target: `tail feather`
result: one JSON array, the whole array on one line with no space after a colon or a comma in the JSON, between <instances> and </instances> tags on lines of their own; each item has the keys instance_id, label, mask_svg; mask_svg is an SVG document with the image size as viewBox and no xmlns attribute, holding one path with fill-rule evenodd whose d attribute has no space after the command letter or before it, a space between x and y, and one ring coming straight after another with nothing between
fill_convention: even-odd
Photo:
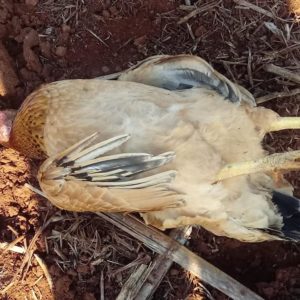
<instances>
[{"instance_id":1,"label":"tail feather","mask_svg":"<svg viewBox=\"0 0 300 300\"><path fill-rule=\"evenodd\" d=\"M281 228L281 232L278 232L277 235L286 237L285 238L300 241L300 199L278 192L274 191L273 194L272 200L276 205L279 211L283 218L283 227ZM276 234L276 232L273 233Z\"/></svg>"}]
</instances>

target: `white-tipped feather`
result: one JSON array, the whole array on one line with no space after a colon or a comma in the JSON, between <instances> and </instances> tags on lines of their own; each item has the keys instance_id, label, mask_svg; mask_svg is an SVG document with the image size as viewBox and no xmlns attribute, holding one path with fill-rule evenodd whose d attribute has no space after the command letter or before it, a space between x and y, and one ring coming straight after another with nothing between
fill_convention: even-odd
<instances>
[{"instance_id":1,"label":"white-tipped feather","mask_svg":"<svg viewBox=\"0 0 300 300\"><path fill-rule=\"evenodd\" d=\"M91 146L90 143L97 135L94 134L66 150L54 157L47 159L40 168L38 178L41 187L46 197L55 205L64 209L79 211L108 211L121 212L158 210L173 207L179 207L184 205L183 196L169 186L169 184L175 177L176 171L168 171L144 177L141 173L164 165L171 161L175 156L173 152L168 152L155 156L145 153L124 153L99 157L102 154L117 147L128 139L129 135L122 135ZM139 177L134 176L139 173Z\"/></svg>"},{"instance_id":2,"label":"white-tipped feather","mask_svg":"<svg viewBox=\"0 0 300 300\"><path fill-rule=\"evenodd\" d=\"M92 159L97 157L118 147L127 141L130 137L131 136L127 134L125 135L121 135L102 142L96 144L91 147L87 148L83 151L79 151L73 152L71 155L70 153L65 161L64 159L64 163L67 163L71 161L75 161L78 163ZM96 132L96 136L94 135L91 136L91 139L98 136L100 134Z\"/></svg>"},{"instance_id":3,"label":"white-tipped feather","mask_svg":"<svg viewBox=\"0 0 300 300\"><path fill-rule=\"evenodd\" d=\"M60 180L63 178L66 180L73 180L86 181L90 184L96 185L100 187L129 188L143 188L171 182L175 177L176 171L168 171L153 175L140 178L134 178L133 175L159 167L168 163L176 156L173 152L168 152L155 156L145 153L124 153L99 157L99 156L108 151L112 150L128 140L131 136L127 135L121 135L88 147L87 146L97 137L96 133L63 151L64 155L60 154L54 159L49 158L53 163L48 165L48 169L43 176L49 180ZM56 166L53 168L53 164Z\"/></svg>"}]
</instances>

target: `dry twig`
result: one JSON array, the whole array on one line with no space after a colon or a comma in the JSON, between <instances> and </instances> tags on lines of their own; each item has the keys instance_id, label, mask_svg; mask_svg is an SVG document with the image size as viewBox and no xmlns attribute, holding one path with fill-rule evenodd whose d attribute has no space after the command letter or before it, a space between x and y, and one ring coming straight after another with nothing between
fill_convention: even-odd
<instances>
[{"instance_id":1,"label":"dry twig","mask_svg":"<svg viewBox=\"0 0 300 300\"><path fill-rule=\"evenodd\" d=\"M234 0L235 3L239 5L241 5L248 8L253 10L259 13L269 17L271 18L275 18L274 17L273 13L262 8L247 1L243 0Z\"/></svg>"},{"instance_id":2,"label":"dry twig","mask_svg":"<svg viewBox=\"0 0 300 300\"><path fill-rule=\"evenodd\" d=\"M12 251L25 254L22 261L21 265L18 270L14 275L11 282L5 288L0 291L0 294L4 294L14 285L18 282L20 277L22 276L22 280L24 280L29 269L32 257L34 253L33 249L37 240L39 237L49 224L55 220L55 216L53 219L53 217L49 219L36 231L36 232L29 245L26 249L22 247L19 247L15 246L9 249Z\"/></svg>"},{"instance_id":3,"label":"dry twig","mask_svg":"<svg viewBox=\"0 0 300 300\"><path fill-rule=\"evenodd\" d=\"M220 1L216 1L208 4L206 4L200 7L195 9L191 12L179 20L177 23L179 25L186 22L193 17L194 17L199 14L213 8L222 2Z\"/></svg>"},{"instance_id":4,"label":"dry twig","mask_svg":"<svg viewBox=\"0 0 300 300\"><path fill-rule=\"evenodd\" d=\"M34 254L34 256L36 259L38 263L43 271L49 286L51 292L53 292L54 284L53 286L53 281L46 265L42 259L36 254Z\"/></svg>"},{"instance_id":5,"label":"dry twig","mask_svg":"<svg viewBox=\"0 0 300 300\"><path fill-rule=\"evenodd\" d=\"M283 92L276 92L268 94L264 96L260 97L256 99L256 103L259 104L275 99L280 98L290 97L295 96L299 94L300 94L300 88L297 88L286 92L282 91Z\"/></svg>"},{"instance_id":6,"label":"dry twig","mask_svg":"<svg viewBox=\"0 0 300 300\"><path fill-rule=\"evenodd\" d=\"M278 75L284 78L297 83L300 83L300 75L293 72L285 69L285 68L280 67L273 64L268 64L264 66L264 69L268 72Z\"/></svg>"},{"instance_id":7,"label":"dry twig","mask_svg":"<svg viewBox=\"0 0 300 300\"><path fill-rule=\"evenodd\" d=\"M91 30L86 28L86 32L87 31L93 36L101 43L102 43L105 47L110 48L108 44L95 33Z\"/></svg>"}]
</instances>

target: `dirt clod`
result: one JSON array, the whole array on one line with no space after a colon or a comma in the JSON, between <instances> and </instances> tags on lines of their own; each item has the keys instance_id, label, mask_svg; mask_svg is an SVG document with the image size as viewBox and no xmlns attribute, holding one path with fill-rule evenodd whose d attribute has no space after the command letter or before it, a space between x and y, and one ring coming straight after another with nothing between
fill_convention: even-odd
<instances>
[{"instance_id":1,"label":"dirt clod","mask_svg":"<svg viewBox=\"0 0 300 300\"><path fill-rule=\"evenodd\" d=\"M38 73L42 72L42 65L37 54L36 54L32 48L39 45L39 39L37 31L31 29L25 36L24 38L23 49L23 55L26 62L26 66L30 71L34 71Z\"/></svg>"},{"instance_id":2,"label":"dirt clod","mask_svg":"<svg viewBox=\"0 0 300 300\"><path fill-rule=\"evenodd\" d=\"M60 57L64 57L65 56L67 52L67 48L62 46L58 46L55 51L55 54Z\"/></svg>"},{"instance_id":3,"label":"dirt clod","mask_svg":"<svg viewBox=\"0 0 300 300\"><path fill-rule=\"evenodd\" d=\"M31 6L36 6L38 4L39 0L25 0L25 4Z\"/></svg>"}]
</instances>

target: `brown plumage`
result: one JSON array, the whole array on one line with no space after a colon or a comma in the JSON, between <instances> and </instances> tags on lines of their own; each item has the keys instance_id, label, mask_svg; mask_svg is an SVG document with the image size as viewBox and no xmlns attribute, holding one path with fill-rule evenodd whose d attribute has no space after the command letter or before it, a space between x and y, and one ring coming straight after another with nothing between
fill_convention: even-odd
<instances>
[{"instance_id":1,"label":"brown plumage","mask_svg":"<svg viewBox=\"0 0 300 300\"><path fill-rule=\"evenodd\" d=\"M47 115L49 101L49 97L40 92L43 87L29 95L20 108L14 121L10 136L9 141L10 146L24 154L29 157L41 160L47 158L48 156L47 150L44 143L44 131Z\"/></svg>"},{"instance_id":2,"label":"brown plumage","mask_svg":"<svg viewBox=\"0 0 300 300\"><path fill-rule=\"evenodd\" d=\"M282 118L271 110L255 107L255 102L250 93L218 73L206 62L196 57L181 55L152 57L122 73L109 76L112 81L96 79L86 80L67 80L44 85L25 100L12 125L10 140L12 146L29 156L40 159L48 157L39 170L38 178L42 189L48 199L58 207L76 211L140 211L147 222L162 229L191 224L198 224L219 235L224 235L251 242L288 237L299 239L300 224L294 220L299 214L299 200L272 191L275 189L290 193L291 186L282 181L282 177L278 172L299 168L300 151L268 156L261 146L261 142L266 132L300 127L299 118ZM159 166L162 173L154 174ZM175 160L173 154L167 151L173 151L177 154ZM131 140L124 134L131 134ZM153 157L144 153L154 153Z\"/></svg>"}]
</instances>

